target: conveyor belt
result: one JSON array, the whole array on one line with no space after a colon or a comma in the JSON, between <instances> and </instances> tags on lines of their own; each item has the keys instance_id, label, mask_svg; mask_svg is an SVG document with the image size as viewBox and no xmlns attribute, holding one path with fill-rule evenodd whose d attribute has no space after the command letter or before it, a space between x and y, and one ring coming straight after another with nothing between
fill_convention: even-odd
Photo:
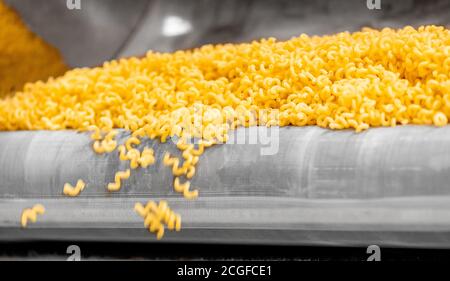
<instances>
[{"instance_id":1,"label":"conveyor belt","mask_svg":"<svg viewBox=\"0 0 450 281\"><path fill-rule=\"evenodd\" d=\"M244 144L218 145L208 149L201 158L192 185L200 189L200 198L189 202L171 189L171 170L161 164L165 150L180 155L173 142L161 144L157 141L145 140L139 147L146 145L155 149L156 164L146 169L135 170L118 193L109 193L105 186L113 180L115 171L126 169L128 164L118 159L118 154L96 155L92 150L89 134L72 131L24 131L0 133L0 240L38 240L42 239L112 241L156 241L143 227L142 220L133 210L134 202L166 198L172 208L183 216L183 230L178 233L166 232L165 241L189 242L250 243L315 245L380 245L449 248L450 242L450 127L403 126L394 128L373 128L358 134L351 131L333 131L316 127L297 127L271 128L271 144L250 144L249 138ZM23 208L30 207L37 202L46 205L47 212L27 229L20 229L20 216ZM89 184L78 198L67 198L62 195L62 186L67 182L74 184L79 177ZM267 133L261 128L241 128L233 133L249 137L251 130L261 136ZM122 131L119 138L122 143L129 133ZM262 155L270 145L274 155Z\"/></svg>"}]
</instances>

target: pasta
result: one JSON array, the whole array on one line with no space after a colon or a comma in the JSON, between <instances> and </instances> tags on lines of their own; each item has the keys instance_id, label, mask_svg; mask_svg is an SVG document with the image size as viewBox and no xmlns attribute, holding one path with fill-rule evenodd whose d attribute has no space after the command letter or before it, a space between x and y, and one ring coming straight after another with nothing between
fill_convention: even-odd
<instances>
[{"instance_id":1,"label":"pasta","mask_svg":"<svg viewBox=\"0 0 450 281\"><path fill-rule=\"evenodd\" d=\"M167 166L172 166L172 171L173 175L178 176L185 174L187 171L187 167L184 165L183 164L180 168L179 165L179 159L175 157L170 157L170 153L166 152L163 159L163 164Z\"/></svg>"},{"instance_id":2,"label":"pasta","mask_svg":"<svg viewBox=\"0 0 450 281\"><path fill-rule=\"evenodd\" d=\"M126 146L127 150L131 150L133 149L132 145L135 144L133 145L138 145L140 144L140 140L136 137L132 136L133 137L128 138L126 142Z\"/></svg>"},{"instance_id":3,"label":"pasta","mask_svg":"<svg viewBox=\"0 0 450 281\"><path fill-rule=\"evenodd\" d=\"M154 153L153 149L145 148L144 149L141 154L141 156L138 160L138 163L142 166L140 167L145 168L155 163Z\"/></svg>"},{"instance_id":4,"label":"pasta","mask_svg":"<svg viewBox=\"0 0 450 281\"><path fill-rule=\"evenodd\" d=\"M140 153L137 149L133 148L127 152L126 156L130 161L130 167L131 169L135 169L139 167Z\"/></svg>"},{"instance_id":5,"label":"pasta","mask_svg":"<svg viewBox=\"0 0 450 281\"><path fill-rule=\"evenodd\" d=\"M177 140L176 146L181 152L181 157L173 157L167 151L163 158L163 164L172 168L175 189L187 198L197 198L198 190L189 191L189 181L181 184L178 177L190 179L195 176L200 156L211 146L228 141L228 133L238 127L263 126L318 126L334 130L351 129L360 132L371 127L404 125L408 124L446 126L450 115L450 30L445 27L431 25L415 28L408 26L401 29L386 28L379 30L366 28L354 33L345 32L323 36L309 36L304 34L286 41L278 41L273 38L239 44L206 45L196 49L171 53L148 52L142 59L134 57L106 62L100 67L74 69L57 78L43 82L29 83L14 95L0 100L0 130L62 130L67 129L92 130L93 150L100 154L118 150L120 161L130 161L130 168L147 167L155 162L154 152L146 147L141 153L138 148L143 138L158 139L162 142ZM161 238L164 231L164 223L154 214L148 216L146 225ZM131 131L131 135L121 146L114 140L116 127ZM108 191L120 190L120 180L130 176L130 170L116 173L115 182L108 185Z\"/></svg>"},{"instance_id":6,"label":"pasta","mask_svg":"<svg viewBox=\"0 0 450 281\"><path fill-rule=\"evenodd\" d=\"M130 169L125 170L127 171L118 171L115 175L115 182L113 183L109 183L107 187L108 191L116 191L120 190L121 186L121 181L129 178L131 174L130 171Z\"/></svg>"},{"instance_id":7,"label":"pasta","mask_svg":"<svg viewBox=\"0 0 450 281\"><path fill-rule=\"evenodd\" d=\"M68 183L65 184L63 190L63 194L73 197L74 196L78 196L84 189L86 184L85 184L83 180L79 179L77 182L75 187L73 187Z\"/></svg>"},{"instance_id":8,"label":"pasta","mask_svg":"<svg viewBox=\"0 0 450 281\"><path fill-rule=\"evenodd\" d=\"M144 218L144 226L149 229L150 232L156 233L156 237L159 241L163 237L164 233L165 224L169 230L181 231L181 217L170 209L166 201L161 200L158 205L153 201L148 201L145 207L140 203L138 201L135 205L134 209L140 216Z\"/></svg>"},{"instance_id":9,"label":"pasta","mask_svg":"<svg viewBox=\"0 0 450 281\"><path fill-rule=\"evenodd\" d=\"M109 153L115 150L117 143L114 139L115 137L118 133L116 130L111 130L110 128L110 130L103 140L102 145L104 149L104 151Z\"/></svg>"},{"instance_id":10,"label":"pasta","mask_svg":"<svg viewBox=\"0 0 450 281\"><path fill-rule=\"evenodd\" d=\"M23 210L21 217L21 226L25 228L26 226L27 228L28 221L30 221L34 223L37 221L37 215L41 215L45 213L45 208L44 206L40 204L36 204L31 208L27 208Z\"/></svg>"},{"instance_id":11,"label":"pasta","mask_svg":"<svg viewBox=\"0 0 450 281\"><path fill-rule=\"evenodd\" d=\"M119 154L119 159L123 161L125 161L129 160L126 154L126 149L124 145L120 145L118 148Z\"/></svg>"},{"instance_id":12,"label":"pasta","mask_svg":"<svg viewBox=\"0 0 450 281\"><path fill-rule=\"evenodd\" d=\"M117 143L114 139L114 137L119 133L115 130L107 129L109 130L103 140L102 139L101 133L97 126L91 126L90 128L94 130L94 132L91 136L91 139L95 140L93 144L93 149L97 154L109 153L115 150L117 145Z\"/></svg>"},{"instance_id":13,"label":"pasta","mask_svg":"<svg viewBox=\"0 0 450 281\"><path fill-rule=\"evenodd\" d=\"M179 177L175 177L174 184L174 189L176 192L183 193L184 198L189 199L194 199L198 197L198 190L195 190L191 191L190 188L190 182L188 181L184 182L186 183L180 184L180 182Z\"/></svg>"}]
</instances>

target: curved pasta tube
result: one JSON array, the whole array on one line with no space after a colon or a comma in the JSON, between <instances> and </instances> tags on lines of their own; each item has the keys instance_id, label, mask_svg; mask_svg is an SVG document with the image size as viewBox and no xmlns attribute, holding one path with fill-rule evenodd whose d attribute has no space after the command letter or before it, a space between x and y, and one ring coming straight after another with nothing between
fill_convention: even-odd
<instances>
[{"instance_id":1,"label":"curved pasta tube","mask_svg":"<svg viewBox=\"0 0 450 281\"><path fill-rule=\"evenodd\" d=\"M166 166L172 166L172 171L173 175L178 176L185 174L186 174L187 170L187 167L181 166L183 167L179 167L179 159L175 157L170 158L170 153L166 152L163 158L163 164Z\"/></svg>"},{"instance_id":2,"label":"curved pasta tube","mask_svg":"<svg viewBox=\"0 0 450 281\"><path fill-rule=\"evenodd\" d=\"M133 132L131 136L134 137L139 138L139 137L141 138L145 136L146 134L146 130L145 128L141 128Z\"/></svg>"},{"instance_id":3,"label":"curved pasta tube","mask_svg":"<svg viewBox=\"0 0 450 281\"><path fill-rule=\"evenodd\" d=\"M137 149L133 148L127 152L126 156L130 161L130 167L131 169L135 169L139 167L140 152Z\"/></svg>"},{"instance_id":4,"label":"curved pasta tube","mask_svg":"<svg viewBox=\"0 0 450 281\"><path fill-rule=\"evenodd\" d=\"M104 116L105 117L101 117L100 120L104 125L102 128L103 129L106 131L108 131L112 129L113 127L113 120L112 122L111 118Z\"/></svg>"},{"instance_id":5,"label":"curved pasta tube","mask_svg":"<svg viewBox=\"0 0 450 281\"><path fill-rule=\"evenodd\" d=\"M120 190L121 186L121 180L124 180L129 178L131 173L130 174L130 169L125 170L127 171L118 171L115 175L115 182L113 183L109 183L107 187L108 190L111 191L116 191Z\"/></svg>"},{"instance_id":6,"label":"curved pasta tube","mask_svg":"<svg viewBox=\"0 0 450 281\"><path fill-rule=\"evenodd\" d=\"M36 204L31 208L24 209L21 216L21 225L22 227L26 227L29 220L30 221L34 223L37 221L37 215L41 215L45 213L45 208L44 206L40 204Z\"/></svg>"},{"instance_id":7,"label":"curved pasta tube","mask_svg":"<svg viewBox=\"0 0 450 281\"><path fill-rule=\"evenodd\" d=\"M94 141L93 145L93 149L96 153L101 154L105 153L105 150L103 146L101 141L97 140L95 141Z\"/></svg>"},{"instance_id":8,"label":"curved pasta tube","mask_svg":"<svg viewBox=\"0 0 450 281\"><path fill-rule=\"evenodd\" d=\"M192 160L192 165L196 165L197 164L199 160L199 156L194 156Z\"/></svg>"},{"instance_id":9,"label":"curved pasta tube","mask_svg":"<svg viewBox=\"0 0 450 281\"><path fill-rule=\"evenodd\" d=\"M117 145L117 142L114 140L108 140L106 139L102 141L102 144L104 152L110 153L110 152L114 151Z\"/></svg>"},{"instance_id":10,"label":"curved pasta tube","mask_svg":"<svg viewBox=\"0 0 450 281\"><path fill-rule=\"evenodd\" d=\"M195 174L196 170L194 166L189 166L187 169L186 177L189 179L191 179Z\"/></svg>"},{"instance_id":11,"label":"curved pasta tube","mask_svg":"<svg viewBox=\"0 0 450 281\"><path fill-rule=\"evenodd\" d=\"M200 142L198 146L198 149L192 149L191 151L192 155L197 156L199 156L203 154L204 152L205 144L202 142Z\"/></svg>"},{"instance_id":12,"label":"curved pasta tube","mask_svg":"<svg viewBox=\"0 0 450 281\"><path fill-rule=\"evenodd\" d=\"M117 136L118 132L117 130L112 130L108 132L104 138L104 140L112 140Z\"/></svg>"},{"instance_id":13,"label":"curved pasta tube","mask_svg":"<svg viewBox=\"0 0 450 281\"><path fill-rule=\"evenodd\" d=\"M150 232L155 233L158 240L162 238L164 234L164 225L166 225L169 230L181 231L181 216L172 211L165 200L161 200L158 205L152 201L148 201L145 207L140 203L136 203L134 209L144 220L144 225Z\"/></svg>"},{"instance_id":14,"label":"curved pasta tube","mask_svg":"<svg viewBox=\"0 0 450 281\"><path fill-rule=\"evenodd\" d=\"M134 210L136 212L142 217L145 217L147 213L146 214L145 208L140 202L136 202L138 203L135 203Z\"/></svg>"},{"instance_id":15,"label":"curved pasta tube","mask_svg":"<svg viewBox=\"0 0 450 281\"><path fill-rule=\"evenodd\" d=\"M174 181L174 189L176 192L183 193L184 198L189 199L194 199L198 197L198 190L195 190L191 191L190 188L190 182L188 181L182 184L180 182L179 177L176 177Z\"/></svg>"},{"instance_id":16,"label":"curved pasta tube","mask_svg":"<svg viewBox=\"0 0 450 281\"><path fill-rule=\"evenodd\" d=\"M127 139L125 145L128 151L133 149L132 145L138 145L142 142L136 137L131 137Z\"/></svg>"},{"instance_id":17,"label":"curved pasta tube","mask_svg":"<svg viewBox=\"0 0 450 281\"><path fill-rule=\"evenodd\" d=\"M102 135L100 130L97 126L93 125L88 127L88 130L92 130L95 132L91 134L91 139L94 140L100 140L102 139Z\"/></svg>"},{"instance_id":18,"label":"curved pasta tube","mask_svg":"<svg viewBox=\"0 0 450 281\"><path fill-rule=\"evenodd\" d=\"M72 186L68 183L65 184L63 190L63 194L67 195L68 196L78 196L85 187L85 184L83 180L79 179L77 182L75 187Z\"/></svg>"},{"instance_id":19,"label":"curved pasta tube","mask_svg":"<svg viewBox=\"0 0 450 281\"><path fill-rule=\"evenodd\" d=\"M118 148L119 154L119 159L122 161L126 161L128 160L126 149L124 145L120 145Z\"/></svg>"},{"instance_id":20,"label":"curved pasta tube","mask_svg":"<svg viewBox=\"0 0 450 281\"><path fill-rule=\"evenodd\" d=\"M176 145L178 149L182 150L182 151L192 148L190 147L194 147L190 144L187 144L185 140L184 139L180 139L177 143Z\"/></svg>"},{"instance_id":21,"label":"curved pasta tube","mask_svg":"<svg viewBox=\"0 0 450 281\"><path fill-rule=\"evenodd\" d=\"M155 163L154 153L153 149L145 148L144 148L139 159L138 158L138 163L142 166L140 167L146 168L146 167Z\"/></svg>"}]
</instances>

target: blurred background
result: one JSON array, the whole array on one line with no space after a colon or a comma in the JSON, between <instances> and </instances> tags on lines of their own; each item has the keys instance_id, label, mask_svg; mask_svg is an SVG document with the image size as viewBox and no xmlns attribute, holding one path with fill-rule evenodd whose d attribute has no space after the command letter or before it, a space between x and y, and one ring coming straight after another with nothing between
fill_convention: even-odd
<instances>
[{"instance_id":1,"label":"blurred background","mask_svg":"<svg viewBox=\"0 0 450 281\"><path fill-rule=\"evenodd\" d=\"M115 0L6 0L6 3L15 8L31 30L61 51L65 60L71 67L100 65L105 60L122 57L143 55L149 49L166 52L197 47L209 43L243 42L272 36L282 40L305 33L312 35L330 34L342 31L355 31L365 27L402 27L406 25L418 26L427 24L446 25L450 24L450 0L380 0L380 9L368 7L367 0L332 1L328 0L283 0L279 1L261 0L138 0L131 1Z\"/></svg>"}]
</instances>

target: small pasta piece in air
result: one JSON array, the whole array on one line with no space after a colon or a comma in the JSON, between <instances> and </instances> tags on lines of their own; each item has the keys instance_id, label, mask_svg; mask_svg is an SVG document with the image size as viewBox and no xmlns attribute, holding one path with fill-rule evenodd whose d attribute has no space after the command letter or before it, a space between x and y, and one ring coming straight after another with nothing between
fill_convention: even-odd
<instances>
[{"instance_id":1,"label":"small pasta piece in air","mask_svg":"<svg viewBox=\"0 0 450 281\"><path fill-rule=\"evenodd\" d=\"M120 171L116 172L115 177L115 182L111 183L109 183L107 187L108 191L116 191L120 190L122 180L128 179L130 176L130 169L125 170L127 171Z\"/></svg>"},{"instance_id":2,"label":"small pasta piece in air","mask_svg":"<svg viewBox=\"0 0 450 281\"><path fill-rule=\"evenodd\" d=\"M72 186L68 183L65 184L63 190L63 194L67 195L72 197L77 196L84 190L86 184L85 184L83 180L79 179L76 184L75 187Z\"/></svg>"},{"instance_id":3,"label":"small pasta piece in air","mask_svg":"<svg viewBox=\"0 0 450 281\"><path fill-rule=\"evenodd\" d=\"M45 208L44 206L40 204L36 204L31 208L27 208L23 210L21 217L21 226L25 228L26 226L27 228L28 221L30 221L34 223L37 221L37 215L41 215L45 213Z\"/></svg>"}]
</instances>

